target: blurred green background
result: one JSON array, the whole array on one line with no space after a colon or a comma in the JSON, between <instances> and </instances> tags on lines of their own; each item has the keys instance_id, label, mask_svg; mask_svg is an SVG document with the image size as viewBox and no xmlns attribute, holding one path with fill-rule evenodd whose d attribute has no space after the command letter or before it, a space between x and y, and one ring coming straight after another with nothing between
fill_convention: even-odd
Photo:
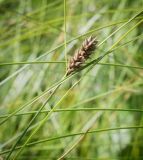
<instances>
[{"instance_id":1,"label":"blurred green background","mask_svg":"<svg viewBox=\"0 0 143 160\"><path fill-rule=\"evenodd\" d=\"M0 0L0 104L0 159L37 160L73 159L82 160L109 160L113 159L122 160L139 160L143 159L143 57L143 35L142 31L143 25L142 21L143 15L143 0L42 0ZM82 71L69 77L68 79L64 77L66 70L67 61L72 57L74 53L81 45L85 38L91 35L97 37L98 43L98 48L87 63L112 50L98 64L87 67ZM21 150L15 148L24 145ZM55 91L55 87L62 83Z\"/></svg>"}]
</instances>

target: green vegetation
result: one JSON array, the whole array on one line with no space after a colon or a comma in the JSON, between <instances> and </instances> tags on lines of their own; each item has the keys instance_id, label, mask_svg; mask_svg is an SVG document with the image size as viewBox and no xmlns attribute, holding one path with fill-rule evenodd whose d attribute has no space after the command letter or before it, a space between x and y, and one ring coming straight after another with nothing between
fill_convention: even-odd
<instances>
[{"instance_id":1,"label":"green vegetation","mask_svg":"<svg viewBox=\"0 0 143 160\"><path fill-rule=\"evenodd\" d=\"M135 1L131 0L81 0L30 0L26 1L20 0L0 0L0 101L0 159L12 160L25 160L29 159L36 160L60 160L64 159L69 160L134 160L139 160L143 159L143 74L143 35L142 31L143 25L143 1L139 0ZM98 38L97 48L89 59L84 63L79 71L65 77L69 60L80 47L83 41L91 35Z\"/></svg>"}]
</instances>

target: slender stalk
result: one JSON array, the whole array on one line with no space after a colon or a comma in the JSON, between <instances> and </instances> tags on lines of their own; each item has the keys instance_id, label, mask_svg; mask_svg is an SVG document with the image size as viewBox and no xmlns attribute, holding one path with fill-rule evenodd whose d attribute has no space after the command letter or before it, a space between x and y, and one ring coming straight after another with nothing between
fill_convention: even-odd
<instances>
[{"instance_id":1,"label":"slender stalk","mask_svg":"<svg viewBox=\"0 0 143 160\"><path fill-rule=\"evenodd\" d=\"M66 0L64 0L64 41L65 55L65 60L66 64L65 71L67 70L67 42L66 33L67 35L66 28L67 28L66 25Z\"/></svg>"}]
</instances>

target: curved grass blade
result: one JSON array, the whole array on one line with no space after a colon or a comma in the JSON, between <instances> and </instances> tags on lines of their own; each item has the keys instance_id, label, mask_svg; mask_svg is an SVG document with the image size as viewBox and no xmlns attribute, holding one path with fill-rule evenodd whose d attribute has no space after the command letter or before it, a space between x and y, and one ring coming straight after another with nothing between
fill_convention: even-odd
<instances>
[{"instance_id":1,"label":"curved grass blade","mask_svg":"<svg viewBox=\"0 0 143 160\"><path fill-rule=\"evenodd\" d=\"M121 130L137 129L141 128L142 130L143 126L141 125L139 126L128 126L124 127L126 126L122 127L108 128L101 129L91 130L87 132L81 132L69 134L67 134L60 136L55 137L46 139L44 140L42 140L35 142L28 143L25 147L35 146L36 145L41 143L45 143L46 142L60 139L65 138L76 136L87 134L97 133L104 132L112 131ZM6 151L0 152L0 155L5 154L10 152L12 150L8 150ZM17 146L15 150L18 150L22 148L24 146L19 146L18 148Z\"/></svg>"}]
</instances>

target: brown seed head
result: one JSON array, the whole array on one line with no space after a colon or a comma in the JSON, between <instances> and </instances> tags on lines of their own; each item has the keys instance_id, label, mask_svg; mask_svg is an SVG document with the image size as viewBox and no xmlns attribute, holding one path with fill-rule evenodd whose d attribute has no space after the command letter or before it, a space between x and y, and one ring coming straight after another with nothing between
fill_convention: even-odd
<instances>
[{"instance_id":1,"label":"brown seed head","mask_svg":"<svg viewBox=\"0 0 143 160\"><path fill-rule=\"evenodd\" d=\"M84 39L86 40L84 41L81 48L75 52L74 56L70 59L67 70L67 74L65 75L69 75L73 72L80 68L83 63L88 59L93 52L94 51L95 51L98 40L97 42L96 38L93 38L91 35L88 39Z\"/></svg>"}]
</instances>

